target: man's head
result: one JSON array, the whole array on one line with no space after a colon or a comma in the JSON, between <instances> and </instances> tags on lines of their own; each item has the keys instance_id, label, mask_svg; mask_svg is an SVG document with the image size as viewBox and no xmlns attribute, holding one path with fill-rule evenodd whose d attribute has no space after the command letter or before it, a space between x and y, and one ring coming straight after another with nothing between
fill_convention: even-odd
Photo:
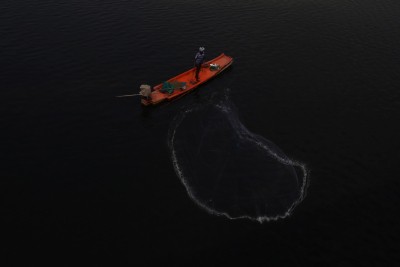
<instances>
[{"instance_id":1,"label":"man's head","mask_svg":"<svg viewBox=\"0 0 400 267\"><path fill-rule=\"evenodd\" d=\"M203 47L199 47L199 51L202 52L206 51L205 50L205 48Z\"/></svg>"}]
</instances>

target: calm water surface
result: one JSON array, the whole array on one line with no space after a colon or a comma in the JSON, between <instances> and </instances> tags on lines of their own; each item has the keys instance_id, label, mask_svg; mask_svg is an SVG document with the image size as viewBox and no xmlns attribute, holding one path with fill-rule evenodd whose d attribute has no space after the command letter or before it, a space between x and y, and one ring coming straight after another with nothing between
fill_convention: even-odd
<instances>
[{"instance_id":1,"label":"calm water surface","mask_svg":"<svg viewBox=\"0 0 400 267\"><path fill-rule=\"evenodd\" d=\"M204 261L209 265L233 262L285 266L312 264L322 266L392 266L399 258L399 181L400 61L400 1L364 0L206 1L110 1L15 1L5 0L0 5L0 43L2 83L0 106L1 136L2 219L5 223L7 260L17 265L28 258L31 263L39 263L54 256L58 265L84 259L93 265L109 258L118 264L159 261L164 264ZM167 144L167 133L172 119L185 106L204 101L211 93L230 88L231 97L245 126L277 144L288 156L304 162L311 171L311 182L307 197L290 218L272 223L259 224L243 220L232 221L207 214L189 199L171 164ZM152 109L143 109L136 98L115 98L116 95L134 93L142 83L156 84L191 67L198 46L205 46L209 60L223 52L234 57L235 63L229 71L181 100Z\"/></svg>"}]
</instances>

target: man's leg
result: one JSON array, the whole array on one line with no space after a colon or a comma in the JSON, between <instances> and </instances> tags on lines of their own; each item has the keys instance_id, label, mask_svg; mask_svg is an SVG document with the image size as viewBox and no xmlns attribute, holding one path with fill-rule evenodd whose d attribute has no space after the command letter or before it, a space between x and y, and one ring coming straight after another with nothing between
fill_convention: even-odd
<instances>
[{"instance_id":1,"label":"man's leg","mask_svg":"<svg viewBox=\"0 0 400 267\"><path fill-rule=\"evenodd\" d=\"M201 67L201 65L197 65L199 66L196 66L196 76L195 74L196 81L199 81L199 74Z\"/></svg>"}]
</instances>

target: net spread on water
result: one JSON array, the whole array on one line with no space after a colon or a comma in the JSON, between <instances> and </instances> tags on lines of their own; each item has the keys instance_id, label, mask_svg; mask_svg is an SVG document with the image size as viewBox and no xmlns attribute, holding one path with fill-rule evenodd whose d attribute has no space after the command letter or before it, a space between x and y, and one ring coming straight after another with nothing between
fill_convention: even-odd
<instances>
[{"instance_id":1,"label":"net spread on water","mask_svg":"<svg viewBox=\"0 0 400 267\"><path fill-rule=\"evenodd\" d=\"M275 220L289 216L293 210L305 197L308 181L305 165L290 159L274 144L261 136L252 133L241 123L233 106L228 97L227 89L222 96L215 94L205 102L187 108L177 115L171 124L168 141L172 160L175 170L193 201L208 212L215 215L223 215L231 219L245 218L261 222Z\"/></svg>"}]
</instances>

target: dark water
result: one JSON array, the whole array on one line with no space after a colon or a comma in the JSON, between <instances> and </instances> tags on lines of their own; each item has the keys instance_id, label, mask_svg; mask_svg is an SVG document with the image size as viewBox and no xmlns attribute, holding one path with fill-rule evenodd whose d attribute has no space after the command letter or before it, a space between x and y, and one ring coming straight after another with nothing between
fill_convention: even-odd
<instances>
[{"instance_id":1,"label":"dark water","mask_svg":"<svg viewBox=\"0 0 400 267\"><path fill-rule=\"evenodd\" d=\"M102 265L109 259L117 265L158 262L162 265L193 265L262 264L266 266L393 266L399 259L399 152L400 146L398 126L400 119L400 1L378 0L193 1L5 1L0 3L1 113L1 209L6 260L11 266L27 262L34 266L50 260L55 266L83 264ZM289 218L275 222L260 224L245 220L232 220L207 214L192 202L174 172L167 145L167 133L172 119L184 106L200 102L212 93L229 87L242 122L248 129L274 142L289 156L303 161L311 171L308 195ZM223 52L235 58L234 66L221 76L181 100L153 109L143 109L136 98L117 99L115 95L135 93L141 83L156 84L191 67L198 46L206 46L208 59Z\"/></svg>"}]
</instances>

